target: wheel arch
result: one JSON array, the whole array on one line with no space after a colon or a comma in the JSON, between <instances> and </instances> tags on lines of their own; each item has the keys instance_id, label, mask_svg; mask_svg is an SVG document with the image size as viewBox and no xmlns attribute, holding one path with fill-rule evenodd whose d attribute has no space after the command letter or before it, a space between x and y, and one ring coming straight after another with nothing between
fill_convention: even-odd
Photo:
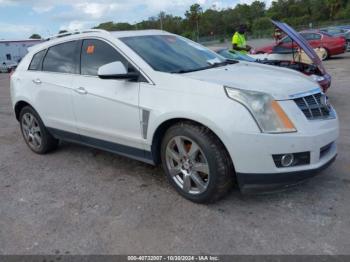
<instances>
[{"instance_id":1,"label":"wheel arch","mask_svg":"<svg viewBox=\"0 0 350 262\"><path fill-rule=\"evenodd\" d=\"M35 110L33 106L28 102L24 100L19 100L21 101L17 101L14 107L15 115L17 120L19 121L20 113L22 109L26 106L29 106Z\"/></svg>"},{"instance_id":2,"label":"wheel arch","mask_svg":"<svg viewBox=\"0 0 350 262\"><path fill-rule=\"evenodd\" d=\"M321 47L324 48L326 52L327 56L323 59L321 60L323 61L328 60L332 55L330 49L327 47L323 47L325 46Z\"/></svg>"},{"instance_id":3,"label":"wheel arch","mask_svg":"<svg viewBox=\"0 0 350 262\"><path fill-rule=\"evenodd\" d=\"M178 123L183 122L189 122L196 125L203 126L209 129L215 136L221 144L224 149L230 158L234 169L234 163L232 157L224 143L218 134L212 128L207 125L197 121L187 118L182 118L178 117L180 118L174 118L168 119L164 121L156 128L154 133L153 133L151 146L152 156L155 164L160 164L161 162L160 151L161 147L161 143L166 132L170 127Z\"/></svg>"}]
</instances>

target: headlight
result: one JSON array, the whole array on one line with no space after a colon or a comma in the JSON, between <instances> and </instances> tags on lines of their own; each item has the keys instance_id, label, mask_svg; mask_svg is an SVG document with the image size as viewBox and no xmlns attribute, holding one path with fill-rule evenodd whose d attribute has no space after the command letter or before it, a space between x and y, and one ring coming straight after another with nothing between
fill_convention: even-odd
<instances>
[{"instance_id":1,"label":"headlight","mask_svg":"<svg viewBox=\"0 0 350 262\"><path fill-rule=\"evenodd\" d=\"M326 80L325 79L325 77L316 75L311 75L311 77L314 81L319 82Z\"/></svg>"},{"instance_id":2,"label":"headlight","mask_svg":"<svg viewBox=\"0 0 350 262\"><path fill-rule=\"evenodd\" d=\"M228 97L240 103L246 107L253 116L262 132L267 133L280 133L295 132L297 131L294 125L283 110L277 101L276 101L268 94L261 92L252 91L248 91L226 87L225 86L225 90Z\"/></svg>"}]
</instances>

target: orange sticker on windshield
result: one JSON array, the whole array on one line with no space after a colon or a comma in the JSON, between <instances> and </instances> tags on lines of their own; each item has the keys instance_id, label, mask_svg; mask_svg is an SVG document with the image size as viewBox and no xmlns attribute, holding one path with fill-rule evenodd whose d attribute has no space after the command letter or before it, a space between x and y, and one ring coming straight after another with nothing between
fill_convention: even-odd
<instances>
[{"instance_id":1,"label":"orange sticker on windshield","mask_svg":"<svg viewBox=\"0 0 350 262\"><path fill-rule=\"evenodd\" d=\"M87 51L86 49L87 54L93 54L95 49L95 46L94 45L90 45L87 47Z\"/></svg>"}]
</instances>

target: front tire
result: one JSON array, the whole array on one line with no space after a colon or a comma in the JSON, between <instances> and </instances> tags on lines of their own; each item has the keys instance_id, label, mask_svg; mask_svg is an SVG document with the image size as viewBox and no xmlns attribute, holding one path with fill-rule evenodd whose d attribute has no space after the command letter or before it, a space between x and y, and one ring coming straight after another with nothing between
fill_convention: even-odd
<instances>
[{"instance_id":1,"label":"front tire","mask_svg":"<svg viewBox=\"0 0 350 262\"><path fill-rule=\"evenodd\" d=\"M34 152L38 154L45 154L57 148L59 141L52 136L48 131L37 112L30 106L26 106L21 110L19 119L20 123L21 131L24 139L29 148Z\"/></svg>"},{"instance_id":2,"label":"front tire","mask_svg":"<svg viewBox=\"0 0 350 262\"><path fill-rule=\"evenodd\" d=\"M208 128L189 122L181 122L169 128L166 133L162 142L161 149L161 157L164 170L169 181L182 196L189 200L199 203L208 203L216 201L223 197L233 188L234 180L234 169L231 159L223 145L220 141Z\"/></svg>"},{"instance_id":3,"label":"front tire","mask_svg":"<svg viewBox=\"0 0 350 262\"><path fill-rule=\"evenodd\" d=\"M323 55L322 56L322 61L324 61L330 58L329 51L326 49L324 49L325 51Z\"/></svg>"}]
</instances>

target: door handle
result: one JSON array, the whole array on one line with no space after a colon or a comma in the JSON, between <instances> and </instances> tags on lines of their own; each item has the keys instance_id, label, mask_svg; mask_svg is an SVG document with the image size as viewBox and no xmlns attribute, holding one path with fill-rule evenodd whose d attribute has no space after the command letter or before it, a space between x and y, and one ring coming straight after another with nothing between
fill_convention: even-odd
<instances>
[{"instance_id":1,"label":"door handle","mask_svg":"<svg viewBox=\"0 0 350 262\"><path fill-rule=\"evenodd\" d=\"M84 95L88 93L85 88L81 87L78 88L74 90L79 94Z\"/></svg>"},{"instance_id":2,"label":"door handle","mask_svg":"<svg viewBox=\"0 0 350 262\"><path fill-rule=\"evenodd\" d=\"M32 80L34 84L40 85L41 83L42 85L42 81L39 79L36 79Z\"/></svg>"}]
</instances>

